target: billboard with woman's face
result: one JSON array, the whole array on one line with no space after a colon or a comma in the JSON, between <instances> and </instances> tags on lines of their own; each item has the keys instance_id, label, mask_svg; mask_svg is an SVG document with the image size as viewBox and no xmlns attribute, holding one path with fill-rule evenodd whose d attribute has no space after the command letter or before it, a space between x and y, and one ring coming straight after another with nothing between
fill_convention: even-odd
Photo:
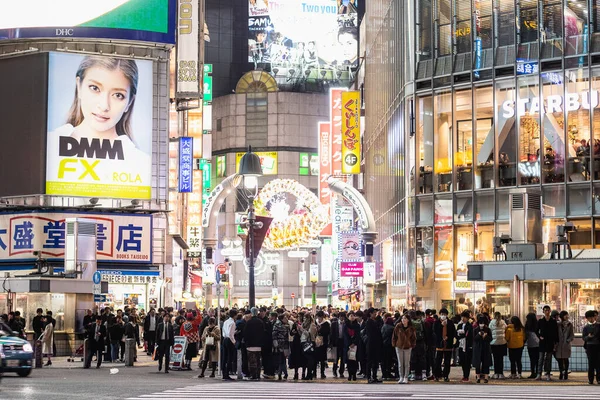
<instances>
[{"instance_id":1,"label":"billboard with woman's face","mask_svg":"<svg viewBox=\"0 0 600 400\"><path fill-rule=\"evenodd\" d=\"M175 43L176 0L26 0L0 1L0 40L27 38L75 38L79 37L92 38L121 39L165 43Z\"/></svg>"},{"instance_id":2,"label":"billboard with woman's face","mask_svg":"<svg viewBox=\"0 0 600 400\"><path fill-rule=\"evenodd\" d=\"M49 58L46 181L46 194L52 195L141 199L151 199L152 159L152 130L153 66L151 61L124 58L55 53L51 53Z\"/></svg>"}]
</instances>

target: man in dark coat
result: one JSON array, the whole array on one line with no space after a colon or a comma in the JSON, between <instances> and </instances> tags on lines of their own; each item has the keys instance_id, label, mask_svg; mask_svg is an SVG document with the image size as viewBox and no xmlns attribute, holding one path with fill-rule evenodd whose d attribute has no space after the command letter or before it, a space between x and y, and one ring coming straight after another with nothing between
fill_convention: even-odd
<instances>
[{"instance_id":1,"label":"man in dark coat","mask_svg":"<svg viewBox=\"0 0 600 400\"><path fill-rule=\"evenodd\" d=\"M267 310L265 307L261 307L259 317L264 323L264 330L263 340L261 348L261 354L264 370L264 377L267 379L274 379L274 367L272 350L273 344L273 325L277 319L277 313L275 312L267 314Z\"/></svg>"},{"instance_id":2,"label":"man in dark coat","mask_svg":"<svg viewBox=\"0 0 600 400\"><path fill-rule=\"evenodd\" d=\"M156 311L152 308L145 317L144 322L144 339L147 343L147 355L152 355L154 350L156 334L156 330L158 325L161 321L160 317L156 315Z\"/></svg>"},{"instance_id":3,"label":"man in dark coat","mask_svg":"<svg viewBox=\"0 0 600 400\"><path fill-rule=\"evenodd\" d=\"M434 366L436 339L433 328L436 320L434 317L437 311L428 309L425 312L426 317L423 323L424 332L425 338L425 353L426 375L428 380L434 380Z\"/></svg>"},{"instance_id":4,"label":"man in dark coat","mask_svg":"<svg viewBox=\"0 0 600 400\"><path fill-rule=\"evenodd\" d=\"M366 316L366 327L367 341L366 345L367 367L366 375L367 374L368 383L379 383L383 381L377 380L377 373L382 354L383 346L383 341L380 327L377 321L377 312L373 309L368 309Z\"/></svg>"},{"instance_id":5,"label":"man in dark coat","mask_svg":"<svg viewBox=\"0 0 600 400\"><path fill-rule=\"evenodd\" d=\"M339 361L339 367L340 377L344 378L344 372L346 359L344 349L344 336L346 317L346 312L340 312L339 315L334 313L331 321L331 326L329 342L329 346L334 352L335 359L333 365L333 376L337 378L338 364Z\"/></svg>"},{"instance_id":6,"label":"man in dark coat","mask_svg":"<svg viewBox=\"0 0 600 400\"><path fill-rule=\"evenodd\" d=\"M540 374L536 380L542 380L542 371L545 371L545 375L544 379L549 381L552 363L552 356L555 347L558 342L558 326L556 320L551 317L551 308L546 304L543 308L544 316L538 320L537 329L537 334L540 340L539 343L539 349L540 355L538 365L538 370Z\"/></svg>"},{"instance_id":7,"label":"man in dark coat","mask_svg":"<svg viewBox=\"0 0 600 400\"><path fill-rule=\"evenodd\" d=\"M445 382L449 382L449 377L453 348L454 340L456 336L456 329L454 323L448 319L448 309L442 308L439 313L440 315L439 319L434 324L434 332L436 339L436 354L434 374L436 381L443 377ZM443 362L443 371L442 368L442 360Z\"/></svg>"},{"instance_id":8,"label":"man in dark coat","mask_svg":"<svg viewBox=\"0 0 600 400\"><path fill-rule=\"evenodd\" d=\"M34 340L37 340L41 335L44 329L43 316L43 310L42 308L38 308L36 312L36 316L33 318L32 322L32 326L34 333Z\"/></svg>"},{"instance_id":9,"label":"man in dark coat","mask_svg":"<svg viewBox=\"0 0 600 400\"><path fill-rule=\"evenodd\" d=\"M258 309L252 306L251 311L252 317L246 324L243 332L244 342L246 347L248 359L248 366L250 378L252 380L259 380L261 368L261 351L265 333L264 322L258 318Z\"/></svg>"},{"instance_id":10,"label":"man in dark coat","mask_svg":"<svg viewBox=\"0 0 600 400\"><path fill-rule=\"evenodd\" d=\"M157 352L158 354L158 371L162 370L163 356L165 360L165 373L169 373L169 368L171 348L174 344L174 337L175 335L170 315L166 313L163 318L163 321L159 323L157 327L155 340L158 348Z\"/></svg>"},{"instance_id":11,"label":"man in dark coat","mask_svg":"<svg viewBox=\"0 0 600 400\"><path fill-rule=\"evenodd\" d=\"M93 355L96 354L97 358L97 364L96 368L100 368L102 361L102 357L105 345L105 341L107 336L107 330L102 320L102 316L96 316L96 323L88 326L87 333L87 340L88 338L87 347L88 347L84 365L84 368L90 368Z\"/></svg>"},{"instance_id":12,"label":"man in dark coat","mask_svg":"<svg viewBox=\"0 0 600 400\"><path fill-rule=\"evenodd\" d=\"M367 369L366 342L367 336L365 314L360 310L355 313L356 321L360 327L359 334L360 339L357 348L357 353L358 371L359 378L365 378L367 375Z\"/></svg>"}]
</instances>

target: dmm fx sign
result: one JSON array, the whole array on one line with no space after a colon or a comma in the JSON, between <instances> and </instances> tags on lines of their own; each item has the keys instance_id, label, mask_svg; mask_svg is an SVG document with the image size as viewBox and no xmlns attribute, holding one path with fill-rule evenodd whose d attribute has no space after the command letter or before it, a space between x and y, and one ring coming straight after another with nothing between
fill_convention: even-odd
<instances>
[{"instance_id":1,"label":"dmm fx sign","mask_svg":"<svg viewBox=\"0 0 600 400\"><path fill-rule=\"evenodd\" d=\"M552 95L546 96L542 99L539 97L517 99L516 105L514 100L507 100L502 103L502 116L505 118L513 118L515 114L519 116L534 115L540 112L540 107L544 105L545 112L548 114L556 112L572 111L576 111L582 108L588 110L597 108L599 104L599 94L597 90L591 90L578 93L568 93L564 98L560 95Z\"/></svg>"}]
</instances>

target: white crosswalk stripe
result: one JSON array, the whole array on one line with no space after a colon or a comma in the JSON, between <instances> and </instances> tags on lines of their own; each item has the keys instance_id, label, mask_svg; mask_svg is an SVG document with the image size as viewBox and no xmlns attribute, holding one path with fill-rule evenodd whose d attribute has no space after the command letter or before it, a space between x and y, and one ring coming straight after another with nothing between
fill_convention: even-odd
<instances>
[{"instance_id":1,"label":"white crosswalk stripe","mask_svg":"<svg viewBox=\"0 0 600 400\"><path fill-rule=\"evenodd\" d=\"M262 382L210 382L139 396L128 400L184 400L199 399L224 400L301 399L312 400L323 399L327 400L341 399L388 400L396 399L419 400L465 400L484 400L497 399L510 400L514 399L541 400L574 400L598 398L598 387L582 386L561 386L552 384L532 386L436 384L391 385L343 384L290 383Z\"/></svg>"}]
</instances>

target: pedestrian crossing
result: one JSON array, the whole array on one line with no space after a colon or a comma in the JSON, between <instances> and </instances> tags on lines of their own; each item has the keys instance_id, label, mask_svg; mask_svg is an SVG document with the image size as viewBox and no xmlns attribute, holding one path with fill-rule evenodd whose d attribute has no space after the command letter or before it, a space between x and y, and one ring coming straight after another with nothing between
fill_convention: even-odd
<instances>
[{"instance_id":1,"label":"pedestrian crossing","mask_svg":"<svg viewBox=\"0 0 600 400\"><path fill-rule=\"evenodd\" d=\"M579 385L575 391L573 386L562 386L551 384L539 386L475 385L446 384L378 385L338 383L340 384L330 384L279 382L239 382L219 382L198 384L135 397L128 400L185 400L200 399L223 400L300 399L304 400L321 399L329 400L341 399L388 400L396 399L421 400L481 400L499 399L506 400L518 400L522 399L533 400L578 400L598 398L598 387Z\"/></svg>"}]
</instances>

